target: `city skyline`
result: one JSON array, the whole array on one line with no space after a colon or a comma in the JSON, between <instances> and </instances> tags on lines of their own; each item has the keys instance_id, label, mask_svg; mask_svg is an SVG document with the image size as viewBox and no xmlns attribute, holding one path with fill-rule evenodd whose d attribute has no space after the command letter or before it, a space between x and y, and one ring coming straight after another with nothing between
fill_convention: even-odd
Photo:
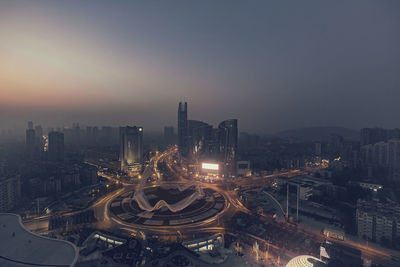
<instances>
[{"instance_id":1,"label":"city skyline","mask_svg":"<svg viewBox=\"0 0 400 267\"><path fill-rule=\"evenodd\" d=\"M43 1L35 2L0 2L0 33L4 40L0 45L0 76L2 96L0 103L1 127L24 129L26 121L33 120L43 125L61 126L75 122L90 125L109 125L113 126L137 124L151 131L161 130L164 125L175 125L175 104L183 98L191 103L191 117L215 124L226 118L238 118L244 131L260 133L271 133L291 128L321 126L340 126L358 129L377 126L391 128L398 127L394 114L400 111L397 104L399 79L396 75L400 60L398 30L400 20L397 15L398 3L392 2L358 1L347 3L321 3L314 1L299 3L254 3L245 5L238 2L168 3L123 3L116 5L103 1L89 2L64 1L58 2Z\"/></svg>"},{"instance_id":2,"label":"city skyline","mask_svg":"<svg viewBox=\"0 0 400 267\"><path fill-rule=\"evenodd\" d=\"M0 266L59 266L82 267L92 266L191 267L302 266L381 267L400 266L400 125L396 115L400 113L400 48L400 2L393 0L320 1L316 0L263 1L211 0L196 1L22 0L2 0L0 4L0 220Z\"/></svg>"}]
</instances>

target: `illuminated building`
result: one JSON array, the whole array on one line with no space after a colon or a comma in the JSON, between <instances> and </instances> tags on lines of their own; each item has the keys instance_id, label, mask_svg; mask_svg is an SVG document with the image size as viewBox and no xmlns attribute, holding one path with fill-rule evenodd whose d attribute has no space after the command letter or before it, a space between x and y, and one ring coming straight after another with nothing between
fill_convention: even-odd
<instances>
[{"instance_id":1,"label":"illuminated building","mask_svg":"<svg viewBox=\"0 0 400 267\"><path fill-rule=\"evenodd\" d=\"M179 102L178 113L178 146L179 150L182 155L186 156L188 152L188 131L187 110L187 102L181 103L183 102Z\"/></svg>"},{"instance_id":2,"label":"illuminated building","mask_svg":"<svg viewBox=\"0 0 400 267\"><path fill-rule=\"evenodd\" d=\"M237 164L237 175L240 176L251 176L250 161L238 161Z\"/></svg>"},{"instance_id":3,"label":"illuminated building","mask_svg":"<svg viewBox=\"0 0 400 267\"><path fill-rule=\"evenodd\" d=\"M212 136L212 126L204 122L195 120L188 120L188 151L190 156L195 157L206 154L208 154L210 141Z\"/></svg>"},{"instance_id":4,"label":"illuminated building","mask_svg":"<svg viewBox=\"0 0 400 267\"><path fill-rule=\"evenodd\" d=\"M64 159L64 134L60 132L56 131L55 131L48 133L48 151L49 159L53 161L63 161Z\"/></svg>"},{"instance_id":5,"label":"illuminated building","mask_svg":"<svg viewBox=\"0 0 400 267\"><path fill-rule=\"evenodd\" d=\"M202 176L211 177L219 177L220 173L220 167L218 163L213 163L203 162L202 164L201 162L201 167L200 172Z\"/></svg>"},{"instance_id":6,"label":"illuminated building","mask_svg":"<svg viewBox=\"0 0 400 267\"><path fill-rule=\"evenodd\" d=\"M290 260L286 265L286 267L311 267L326 266L324 262L315 257L307 255L300 255Z\"/></svg>"},{"instance_id":7,"label":"illuminated building","mask_svg":"<svg viewBox=\"0 0 400 267\"><path fill-rule=\"evenodd\" d=\"M232 120L227 120L220 123L218 127L219 131L219 139L220 151L221 159L224 164L224 171L225 177L231 177L236 175L236 157L238 141L238 132L237 119L230 119Z\"/></svg>"},{"instance_id":8,"label":"illuminated building","mask_svg":"<svg viewBox=\"0 0 400 267\"><path fill-rule=\"evenodd\" d=\"M125 127L120 127L120 154L121 170L133 174L141 171L141 166L143 158L143 141L142 143L143 135L143 128L134 126L127 126Z\"/></svg>"},{"instance_id":9,"label":"illuminated building","mask_svg":"<svg viewBox=\"0 0 400 267\"><path fill-rule=\"evenodd\" d=\"M221 234L217 234L212 236L198 239L189 241L182 243L182 245L191 250L195 252L206 253L207 253L216 249L217 248L223 248L224 246L224 236Z\"/></svg>"},{"instance_id":10,"label":"illuminated building","mask_svg":"<svg viewBox=\"0 0 400 267\"><path fill-rule=\"evenodd\" d=\"M179 150L183 156L187 157L191 162L206 161L217 161L223 163L220 167L221 172L224 177L232 177L236 176L236 158L238 143L238 132L237 119L225 120L219 124L218 128L214 128L210 125L204 122L196 120L188 120L187 115L187 103L179 102L178 113L178 144Z\"/></svg>"}]
</instances>

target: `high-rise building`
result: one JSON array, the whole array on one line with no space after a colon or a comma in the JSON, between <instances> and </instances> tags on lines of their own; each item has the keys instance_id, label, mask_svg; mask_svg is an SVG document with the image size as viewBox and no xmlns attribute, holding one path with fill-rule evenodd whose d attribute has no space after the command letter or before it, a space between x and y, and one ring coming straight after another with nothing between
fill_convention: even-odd
<instances>
[{"instance_id":1,"label":"high-rise building","mask_svg":"<svg viewBox=\"0 0 400 267\"><path fill-rule=\"evenodd\" d=\"M218 127L219 131L219 139L220 151L223 164L224 162L224 167L225 177L230 177L236 175L236 162L237 154L238 136L238 132L237 119L229 119L231 120L226 120L220 123Z\"/></svg>"},{"instance_id":2,"label":"high-rise building","mask_svg":"<svg viewBox=\"0 0 400 267\"><path fill-rule=\"evenodd\" d=\"M361 146L360 151L362 163L366 166L371 168L386 168L387 172L389 178L393 180L400 180L400 139L391 139L386 142L382 141L372 144Z\"/></svg>"},{"instance_id":3,"label":"high-rise building","mask_svg":"<svg viewBox=\"0 0 400 267\"><path fill-rule=\"evenodd\" d=\"M187 109L187 102L181 103L183 102L179 102L178 111L178 143L179 151L180 151L182 155L186 156L188 153L188 130Z\"/></svg>"},{"instance_id":4,"label":"high-rise building","mask_svg":"<svg viewBox=\"0 0 400 267\"><path fill-rule=\"evenodd\" d=\"M99 130L97 126L87 126L86 129L86 143L87 145L91 145L93 146L97 144L99 140Z\"/></svg>"},{"instance_id":5,"label":"high-rise building","mask_svg":"<svg viewBox=\"0 0 400 267\"><path fill-rule=\"evenodd\" d=\"M16 175L11 175L13 176L0 176L0 212L6 212L16 207L20 198L21 194L21 191L20 176Z\"/></svg>"},{"instance_id":6,"label":"high-rise building","mask_svg":"<svg viewBox=\"0 0 400 267\"><path fill-rule=\"evenodd\" d=\"M53 161L63 161L64 159L64 134L60 132L56 131L55 131L48 133L48 151L49 159Z\"/></svg>"},{"instance_id":7,"label":"high-rise building","mask_svg":"<svg viewBox=\"0 0 400 267\"><path fill-rule=\"evenodd\" d=\"M36 149L36 139L35 130L33 129L27 129L26 132L26 143L27 155L32 158L33 157L34 157Z\"/></svg>"},{"instance_id":8,"label":"high-rise building","mask_svg":"<svg viewBox=\"0 0 400 267\"><path fill-rule=\"evenodd\" d=\"M44 149L44 143L43 134L43 130L41 125L37 125L36 127L35 125L35 130L36 142L37 148L39 151L43 151Z\"/></svg>"},{"instance_id":9,"label":"high-rise building","mask_svg":"<svg viewBox=\"0 0 400 267\"><path fill-rule=\"evenodd\" d=\"M188 120L188 135L187 137L188 153L191 157L195 157L203 155L207 156L212 135L212 126L204 122L196 120Z\"/></svg>"},{"instance_id":10,"label":"high-rise building","mask_svg":"<svg viewBox=\"0 0 400 267\"><path fill-rule=\"evenodd\" d=\"M38 137L42 137L43 135L43 129L41 125L36 125L34 129L35 129L36 136Z\"/></svg>"},{"instance_id":11,"label":"high-rise building","mask_svg":"<svg viewBox=\"0 0 400 267\"><path fill-rule=\"evenodd\" d=\"M33 121L28 121L27 129L33 129Z\"/></svg>"},{"instance_id":12,"label":"high-rise building","mask_svg":"<svg viewBox=\"0 0 400 267\"><path fill-rule=\"evenodd\" d=\"M400 129L393 129L373 128L362 128L360 132L360 142L361 146L367 145L370 144L374 144L383 141L387 141L391 139L400 138Z\"/></svg>"},{"instance_id":13,"label":"high-rise building","mask_svg":"<svg viewBox=\"0 0 400 267\"><path fill-rule=\"evenodd\" d=\"M167 126L165 127L164 128L164 141L166 145L170 145L175 144L175 137L174 128L171 126Z\"/></svg>"},{"instance_id":14,"label":"high-rise building","mask_svg":"<svg viewBox=\"0 0 400 267\"><path fill-rule=\"evenodd\" d=\"M120 127L120 154L121 170L125 171L129 173L138 172L141 170L141 166L143 159L143 141L142 143L143 135L143 128L134 126L127 126L125 127Z\"/></svg>"},{"instance_id":15,"label":"high-rise building","mask_svg":"<svg viewBox=\"0 0 400 267\"><path fill-rule=\"evenodd\" d=\"M358 236L380 243L391 242L400 236L400 205L393 202L384 203L377 199L369 200L365 200L359 199L357 203L356 217Z\"/></svg>"}]
</instances>

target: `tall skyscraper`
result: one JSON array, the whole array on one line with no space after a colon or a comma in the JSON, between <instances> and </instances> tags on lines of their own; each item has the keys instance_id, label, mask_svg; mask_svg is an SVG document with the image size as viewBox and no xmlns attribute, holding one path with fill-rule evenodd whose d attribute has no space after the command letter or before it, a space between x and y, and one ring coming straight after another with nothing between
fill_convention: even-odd
<instances>
[{"instance_id":1,"label":"tall skyscraper","mask_svg":"<svg viewBox=\"0 0 400 267\"><path fill-rule=\"evenodd\" d=\"M179 102L178 113L178 143L179 151L180 151L182 155L186 156L188 152L188 131L187 110L187 102L181 103L183 102Z\"/></svg>"},{"instance_id":2,"label":"tall skyscraper","mask_svg":"<svg viewBox=\"0 0 400 267\"><path fill-rule=\"evenodd\" d=\"M64 159L64 134L60 132L56 131L55 131L48 133L48 151L49 159L53 161L63 161Z\"/></svg>"},{"instance_id":3,"label":"tall skyscraper","mask_svg":"<svg viewBox=\"0 0 400 267\"><path fill-rule=\"evenodd\" d=\"M219 130L219 138L220 152L222 160L224 164L224 169L225 177L230 177L236 175L236 165L238 137L238 132L237 119L230 119L220 123L218 128Z\"/></svg>"},{"instance_id":4,"label":"tall skyscraper","mask_svg":"<svg viewBox=\"0 0 400 267\"><path fill-rule=\"evenodd\" d=\"M204 122L196 120L188 120L188 134L187 138L188 156L193 157L197 157L202 155L204 156L208 156L209 149L209 145L211 140L212 134L212 126Z\"/></svg>"},{"instance_id":5,"label":"tall skyscraper","mask_svg":"<svg viewBox=\"0 0 400 267\"><path fill-rule=\"evenodd\" d=\"M43 130L41 125L37 125L36 127L35 125L35 129L36 143L38 151L43 151L44 149L43 131Z\"/></svg>"},{"instance_id":6,"label":"tall skyscraper","mask_svg":"<svg viewBox=\"0 0 400 267\"><path fill-rule=\"evenodd\" d=\"M143 128L134 126L127 126L125 127L120 127L120 154L121 170L125 171L129 173L138 172L141 170L141 166L143 159L143 141L142 143L143 135Z\"/></svg>"},{"instance_id":7,"label":"tall skyscraper","mask_svg":"<svg viewBox=\"0 0 400 267\"><path fill-rule=\"evenodd\" d=\"M33 121L28 121L28 125L27 129L33 129Z\"/></svg>"},{"instance_id":8,"label":"tall skyscraper","mask_svg":"<svg viewBox=\"0 0 400 267\"><path fill-rule=\"evenodd\" d=\"M29 127L26 131L26 148L27 154L30 158L34 157L36 149L36 139L35 130L33 129L29 129Z\"/></svg>"}]
</instances>

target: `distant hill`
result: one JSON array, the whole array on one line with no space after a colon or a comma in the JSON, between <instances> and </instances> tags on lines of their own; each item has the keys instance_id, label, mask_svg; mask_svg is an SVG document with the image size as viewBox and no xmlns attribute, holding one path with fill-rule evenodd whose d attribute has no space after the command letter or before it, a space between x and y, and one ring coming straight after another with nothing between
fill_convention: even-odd
<instances>
[{"instance_id":1,"label":"distant hill","mask_svg":"<svg viewBox=\"0 0 400 267\"><path fill-rule=\"evenodd\" d=\"M335 134L340 135L346 140L359 141L359 131L357 130L341 127L309 127L307 128L300 128L287 130L279 132L275 134L278 137L288 139L295 139L301 141L328 141L331 134Z\"/></svg>"}]
</instances>

